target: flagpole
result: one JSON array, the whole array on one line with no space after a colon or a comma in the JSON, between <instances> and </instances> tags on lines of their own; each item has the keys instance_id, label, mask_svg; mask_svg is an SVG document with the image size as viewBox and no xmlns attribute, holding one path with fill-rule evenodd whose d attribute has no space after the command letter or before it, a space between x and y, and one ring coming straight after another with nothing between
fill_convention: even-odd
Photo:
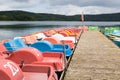
<instances>
[{"instance_id":1,"label":"flagpole","mask_svg":"<svg viewBox=\"0 0 120 80\"><path fill-rule=\"evenodd\" d=\"M82 28L84 25L84 13L82 11L81 17L82 23Z\"/></svg>"}]
</instances>

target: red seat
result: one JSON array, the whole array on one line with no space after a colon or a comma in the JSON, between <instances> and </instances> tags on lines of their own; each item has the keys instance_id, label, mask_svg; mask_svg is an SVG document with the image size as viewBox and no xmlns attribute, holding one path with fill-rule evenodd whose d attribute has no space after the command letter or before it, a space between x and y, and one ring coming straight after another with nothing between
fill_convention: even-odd
<instances>
[{"instance_id":1,"label":"red seat","mask_svg":"<svg viewBox=\"0 0 120 80\"><path fill-rule=\"evenodd\" d=\"M0 80L58 80L57 77L57 76L54 71L52 67L48 66L43 66L33 65L35 66L31 65L27 65L22 68L22 70L13 62L8 60L2 59L0 61L0 77L1 75Z\"/></svg>"},{"instance_id":2,"label":"red seat","mask_svg":"<svg viewBox=\"0 0 120 80\"><path fill-rule=\"evenodd\" d=\"M0 53L4 52L2 51L7 51L3 44L4 43L0 43Z\"/></svg>"},{"instance_id":3,"label":"red seat","mask_svg":"<svg viewBox=\"0 0 120 80\"><path fill-rule=\"evenodd\" d=\"M63 44L64 41L64 44L68 44L72 50L75 46L74 42L70 40L61 40L61 44Z\"/></svg>"},{"instance_id":4,"label":"red seat","mask_svg":"<svg viewBox=\"0 0 120 80\"><path fill-rule=\"evenodd\" d=\"M64 31L58 33L61 34L65 37L67 37L69 35Z\"/></svg>"},{"instance_id":5,"label":"red seat","mask_svg":"<svg viewBox=\"0 0 120 80\"><path fill-rule=\"evenodd\" d=\"M48 32L53 35L54 34L58 33L54 30L49 30Z\"/></svg>"},{"instance_id":6,"label":"red seat","mask_svg":"<svg viewBox=\"0 0 120 80\"><path fill-rule=\"evenodd\" d=\"M34 35L30 35L26 36L22 37L22 38L25 42L27 44L31 44L37 41L37 37Z\"/></svg>"},{"instance_id":7,"label":"red seat","mask_svg":"<svg viewBox=\"0 0 120 80\"><path fill-rule=\"evenodd\" d=\"M60 44L60 40L58 38L52 37L47 37L42 40L45 40L51 42L53 44Z\"/></svg>"},{"instance_id":8,"label":"red seat","mask_svg":"<svg viewBox=\"0 0 120 80\"><path fill-rule=\"evenodd\" d=\"M78 32L76 28L70 28L66 30L69 31L69 36L73 36L74 38L76 36L77 39L79 39L79 35Z\"/></svg>"},{"instance_id":9,"label":"red seat","mask_svg":"<svg viewBox=\"0 0 120 80\"><path fill-rule=\"evenodd\" d=\"M43 33L48 37L49 37L53 34L48 31L50 30L46 30L41 32Z\"/></svg>"},{"instance_id":10,"label":"red seat","mask_svg":"<svg viewBox=\"0 0 120 80\"><path fill-rule=\"evenodd\" d=\"M47 37L42 40L45 40L51 42L53 44L63 44L64 41L64 44L68 44L69 45L71 49L73 49L75 45L73 41L69 40L60 40L59 38L52 36L54 37Z\"/></svg>"},{"instance_id":11,"label":"red seat","mask_svg":"<svg viewBox=\"0 0 120 80\"><path fill-rule=\"evenodd\" d=\"M46 65L40 65L42 66L36 65L34 65L30 64L32 65L27 65L23 66L22 71L25 73L23 73L25 77L23 78L26 80L58 80L56 73L54 71L53 67Z\"/></svg>"},{"instance_id":12,"label":"red seat","mask_svg":"<svg viewBox=\"0 0 120 80\"><path fill-rule=\"evenodd\" d=\"M49 65L53 66L53 67L56 71L60 71L64 70L65 66L65 63L64 54L59 52L53 52L55 53L51 52L46 52L42 53L37 50L37 49L29 47L25 48L23 48L16 51L11 54L7 59L9 59L19 64L23 59L24 61L24 63L27 64L32 64L45 65Z\"/></svg>"},{"instance_id":13,"label":"red seat","mask_svg":"<svg viewBox=\"0 0 120 80\"><path fill-rule=\"evenodd\" d=\"M4 57L4 58L8 56L9 55L3 54L3 52L7 52L7 51L2 42L0 44L0 56Z\"/></svg>"}]
</instances>

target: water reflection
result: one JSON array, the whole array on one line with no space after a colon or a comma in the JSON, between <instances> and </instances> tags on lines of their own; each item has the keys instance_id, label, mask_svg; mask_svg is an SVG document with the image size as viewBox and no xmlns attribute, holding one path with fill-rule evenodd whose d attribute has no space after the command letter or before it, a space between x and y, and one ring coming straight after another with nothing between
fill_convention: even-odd
<instances>
[{"instance_id":1,"label":"water reflection","mask_svg":"<svg viewBox=\"0 0 120 80\"><path fill-rule=\"evenodd\" d=\"M4 26L0 26L0 40L7 39L11 39L17 36L22 36L36 32L38 32L48 29L57 28L54 26L35 26L31 25L33 26L29 25L2 25Z\"/></svg>"}]
</instances>

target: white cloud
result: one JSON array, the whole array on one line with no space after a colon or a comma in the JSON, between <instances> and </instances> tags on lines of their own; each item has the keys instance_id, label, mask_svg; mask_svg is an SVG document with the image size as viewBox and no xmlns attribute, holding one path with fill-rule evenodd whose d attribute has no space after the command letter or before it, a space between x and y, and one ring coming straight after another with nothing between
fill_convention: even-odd
<instances>
[{"instance_id":1,"label":"white cloud","mask_svg":"<svg viewBox=\"0 0 120 80\"><path fill-rule=\"evenodd\" d=\"M2 11L6 10L10 10L10 8L8 6L0 5L0 10Z\"/></svg>"},{"instance_id":2,"label":"white cloud","mask_svg":"<svg viewBox=\"0 0 120 80\"><path fill-rule=\"evenodd\" d=\"M116 8L104 7L92 6L87 6L89 7L84 7L84 12L87 14L96 14L109 13L115 13L120 12L120 9Z\"/></svg>"},{"instance_id":3,"label":"white cloud","mask_svg":"<svg viewBox=\"0 0 120 80\"><path fill-rule=\"evenodd\" d=\"M64 6L56 6L52 7L54 6L49 7L46 9L44 9L45 14L46 13L50 13L59 14L68 15L81 14L81 13L83 9L84 8L81 8L77 6L70 5L66 5Z\"/></svg>"},{"instance_id":4,"label":"white cloud","mask_svg":"<svg viewBox=\"0 0 120 80\"><path fill-rule=\"evenodd\" d=\"M85 14L96 14L107 13L111 13L120 12L120 8L119 10L120 4L120 0L0 0L0 11L11 10L22 10L40 13L50 13L57 14L70 15L81 14L83 10Z\"/></svg>"},{"instance_id":5,"label":"white cloud","mask_svg":"<svg viewBox=\"0 0 120 80\"><path fill-rule=\"evenodd\" d=\"M50 13L59 14L68 15L72 15L81 14L83 11L85 15L86 14L98 14L107 13L111 13L120 12L120 10L116 9L116 8L102 7L92 6L82 7L71 5L66 5L62 6L58 6L50 7L48 9L44 9L44 11L39 11L40 13L44 13L42 12L46 13Z\"/></svg>"},{"instance_id":6,"label":"white cloud","mask_svg":"<svg viewBox=\"0 0 120 80\"><path fill-rule=\"evenodd\" d=\"M56 5L54 6L59 5L59 6L62 5L67 5L72 4L70 5L75 5L83 7L90 6L98 6L111 7L120 7L120 0L50 0L52 1L48 0L51 2L48 2L52 5Z\"/></svg>"}]
</instances>

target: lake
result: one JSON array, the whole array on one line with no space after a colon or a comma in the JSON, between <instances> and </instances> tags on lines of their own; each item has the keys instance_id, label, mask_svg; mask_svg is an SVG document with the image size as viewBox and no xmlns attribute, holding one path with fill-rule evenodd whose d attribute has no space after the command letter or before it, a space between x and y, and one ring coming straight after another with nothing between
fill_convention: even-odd
<instances>
[{"instance_id":1,"label":"lake","mask_svg":"<svg viewBox=\"0 0 120 80\"><path fill-rule=\"evenodd\" d=\"M45 30L51 29L59 27L69 27L73 26L78 27L76 26L82 25L82 22L78 21L0 21L0 40L7 39L11 39L17 36L25 36L23 35L31 34L35 32L39 32ZM120 22L92 22L86 21L88 22L84 22L84 25L96 25L104 27L107 26L112 26L116 25L116 26L120 25Z\"/></svg>"}]
</instances>

